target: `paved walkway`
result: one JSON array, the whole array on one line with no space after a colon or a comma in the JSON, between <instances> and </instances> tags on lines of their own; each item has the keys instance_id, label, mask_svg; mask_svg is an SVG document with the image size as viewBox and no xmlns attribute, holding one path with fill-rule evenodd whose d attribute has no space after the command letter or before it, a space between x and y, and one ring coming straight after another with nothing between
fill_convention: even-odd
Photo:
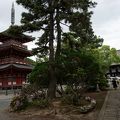
<instances>
[{"instance_id":1,"label":"paved walkway","mask_svg":"<svg viewBox=\"0 0 120 120\"><path fill-rule=\"evenodd\" d=\"M0 120L23 120L21 117L16 114L9 113L7 110L9 106L11 99L13 96L12 94L7 95L1 94L0 95Z\"/></svg>"},{"instance_id":2,"label":"paved walkway","mask_svg":"<svg viewBox=\"0 0 120 120\"><path fill-rule=\"evenodd\" d=\"M118 90L112 90L108 91L108 93L105 100L104 104L101 110L99 115L98 120L120 120L120 89Z\"/></svg>"}]
</instances>

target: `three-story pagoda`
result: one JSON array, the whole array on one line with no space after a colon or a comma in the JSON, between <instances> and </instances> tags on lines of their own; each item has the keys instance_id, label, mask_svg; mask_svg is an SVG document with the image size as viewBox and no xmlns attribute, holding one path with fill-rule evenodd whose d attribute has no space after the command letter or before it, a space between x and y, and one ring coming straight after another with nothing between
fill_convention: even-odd
<instances>
[{"instance_id":1,"label":"three-story pagoda","mask_svg":"<svg viewBox=\"0 0 120 120\"><path fill-rule=\"evenodd\" d=\"M23 34L22 29L20 29L20 27L14 25L15 19L15 13L14 4L12 5L11 14L11 26L5 31L1 33L0 34L0 69L0 88L4 89L11 88L19 88L26 82L26 78L27 74L31 72L32 68L32 64L31 66L25 59L27 57L33 55L30 53L32 52L28 50L26 45L23 44L29 42L33 40L33 38L29 36Z\"/></svg>"},{"instance_id":2,"label":"three-story pagoda","mask_svg":"<svg viewBox=\"0 0 120 120\"><path fill-rule=\"evenodd\" d=\"M27 74L31 72L32 68L32 64L31 66L25 59L27 57L33 55L30 53L32 52L28 50L26 45L23 45L24 43L29 42L32 40L32 37L27 36L21 33L17 26L11 26L9 29L1 33L0 34L0 43L1 41L0 48L0 87L4 89L5 88L13 88L11 87L17 88L22 86L22 84L26 82L26 78Z\"/></svg>"}]
</instances>

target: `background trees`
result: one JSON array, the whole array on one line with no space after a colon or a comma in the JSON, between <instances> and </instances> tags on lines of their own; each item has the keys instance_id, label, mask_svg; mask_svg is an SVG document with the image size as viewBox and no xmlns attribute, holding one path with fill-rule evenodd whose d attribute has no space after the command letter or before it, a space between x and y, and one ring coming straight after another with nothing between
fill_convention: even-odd
<instances>
[{"instance_id":1,"label":"background trees","mask_svg":"<svg viewBox=\"0 0 120 120\"><path fill-rule=\"evenodd\" d=\"M102 69L104 73L108 70L110 65L113 63L119 63L120 61L120 57L117 53L117 50L114 48L110 48L110 46L105 45L104 44L101 48L97 49L97 57L99 58L99 62L101 65Z\"/></svg>"}]
</instances>

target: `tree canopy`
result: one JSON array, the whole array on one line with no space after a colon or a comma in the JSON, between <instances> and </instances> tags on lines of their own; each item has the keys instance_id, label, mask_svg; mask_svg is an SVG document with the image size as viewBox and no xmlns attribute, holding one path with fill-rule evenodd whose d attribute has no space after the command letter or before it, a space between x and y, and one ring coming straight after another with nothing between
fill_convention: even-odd
<instances>
[{"instance_id":1,"label":"tree canopy","mask_svg":"<svg viewBox=\"0 0 120 120\"><path fill-rule=\"evenodd\" d=\"M83 65L81 64L90 66L88 63L93 62L94 65L96 63L92 60L92 56L88 54L90 49L97 48L102 45L103 39L100 38L95 35L92 28L91 17L92 13L93 13L90 9L95 7L96 3L91 1L92 0L16 0L18 4L22 5L28 11L22 13L21 26L23 31L25 32L27 31L31 32L38 31L40 35L40 36L36 43L37 47L33 50L34 54L37 54L39 57L46 58L48 57L48 61L44 63L45 64L41 63L40 68L46 64L48 65L47 70L49 80L48 89L48 96L49 98L53 98L55 97L56 85L58 83L59 79L64 79L65 76L71 74L68 78L73 79L73 82L77 77L77 80L83 78L89 73L85 70L90 68L83 68L86 66L80 66ZM65 33L65 27L68 27L69 32ZM80 59L81 56L81 60L76 61L76 57ZM81 61L84 58L86 62L85 63ZM74 66L74 61L78 65ZM62 72L63 76L59 76L58 74L61 74ZM38 69L38 73L41 74L41 73ZM72 66L73 67L73 71L71 71ZM86 49L88 53L85 52ZM84 54L81 52L84 51ZM91 70L92 69L92 65L91 65ZM87 61L88 58L89 61ZM63 68L65 67L66 69ZM61 70L64 69L63 71Z\"/></svg>"}]
</instances>

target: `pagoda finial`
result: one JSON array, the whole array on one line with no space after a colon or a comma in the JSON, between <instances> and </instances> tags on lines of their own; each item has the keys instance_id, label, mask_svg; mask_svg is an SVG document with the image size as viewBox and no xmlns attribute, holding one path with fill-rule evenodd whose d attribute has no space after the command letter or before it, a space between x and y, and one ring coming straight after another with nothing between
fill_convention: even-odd
<instances>
[{"instance_id":1,"label":"pagoda finial","mask_svg":"<svg viewBox=\"0 0 120 120\"><path fill-rule=\"evenodd\" d=\"M12 3L11 14L11 25L14 25L15 21L15 12L14 3Z\"/></svg>"}]
</instances>

